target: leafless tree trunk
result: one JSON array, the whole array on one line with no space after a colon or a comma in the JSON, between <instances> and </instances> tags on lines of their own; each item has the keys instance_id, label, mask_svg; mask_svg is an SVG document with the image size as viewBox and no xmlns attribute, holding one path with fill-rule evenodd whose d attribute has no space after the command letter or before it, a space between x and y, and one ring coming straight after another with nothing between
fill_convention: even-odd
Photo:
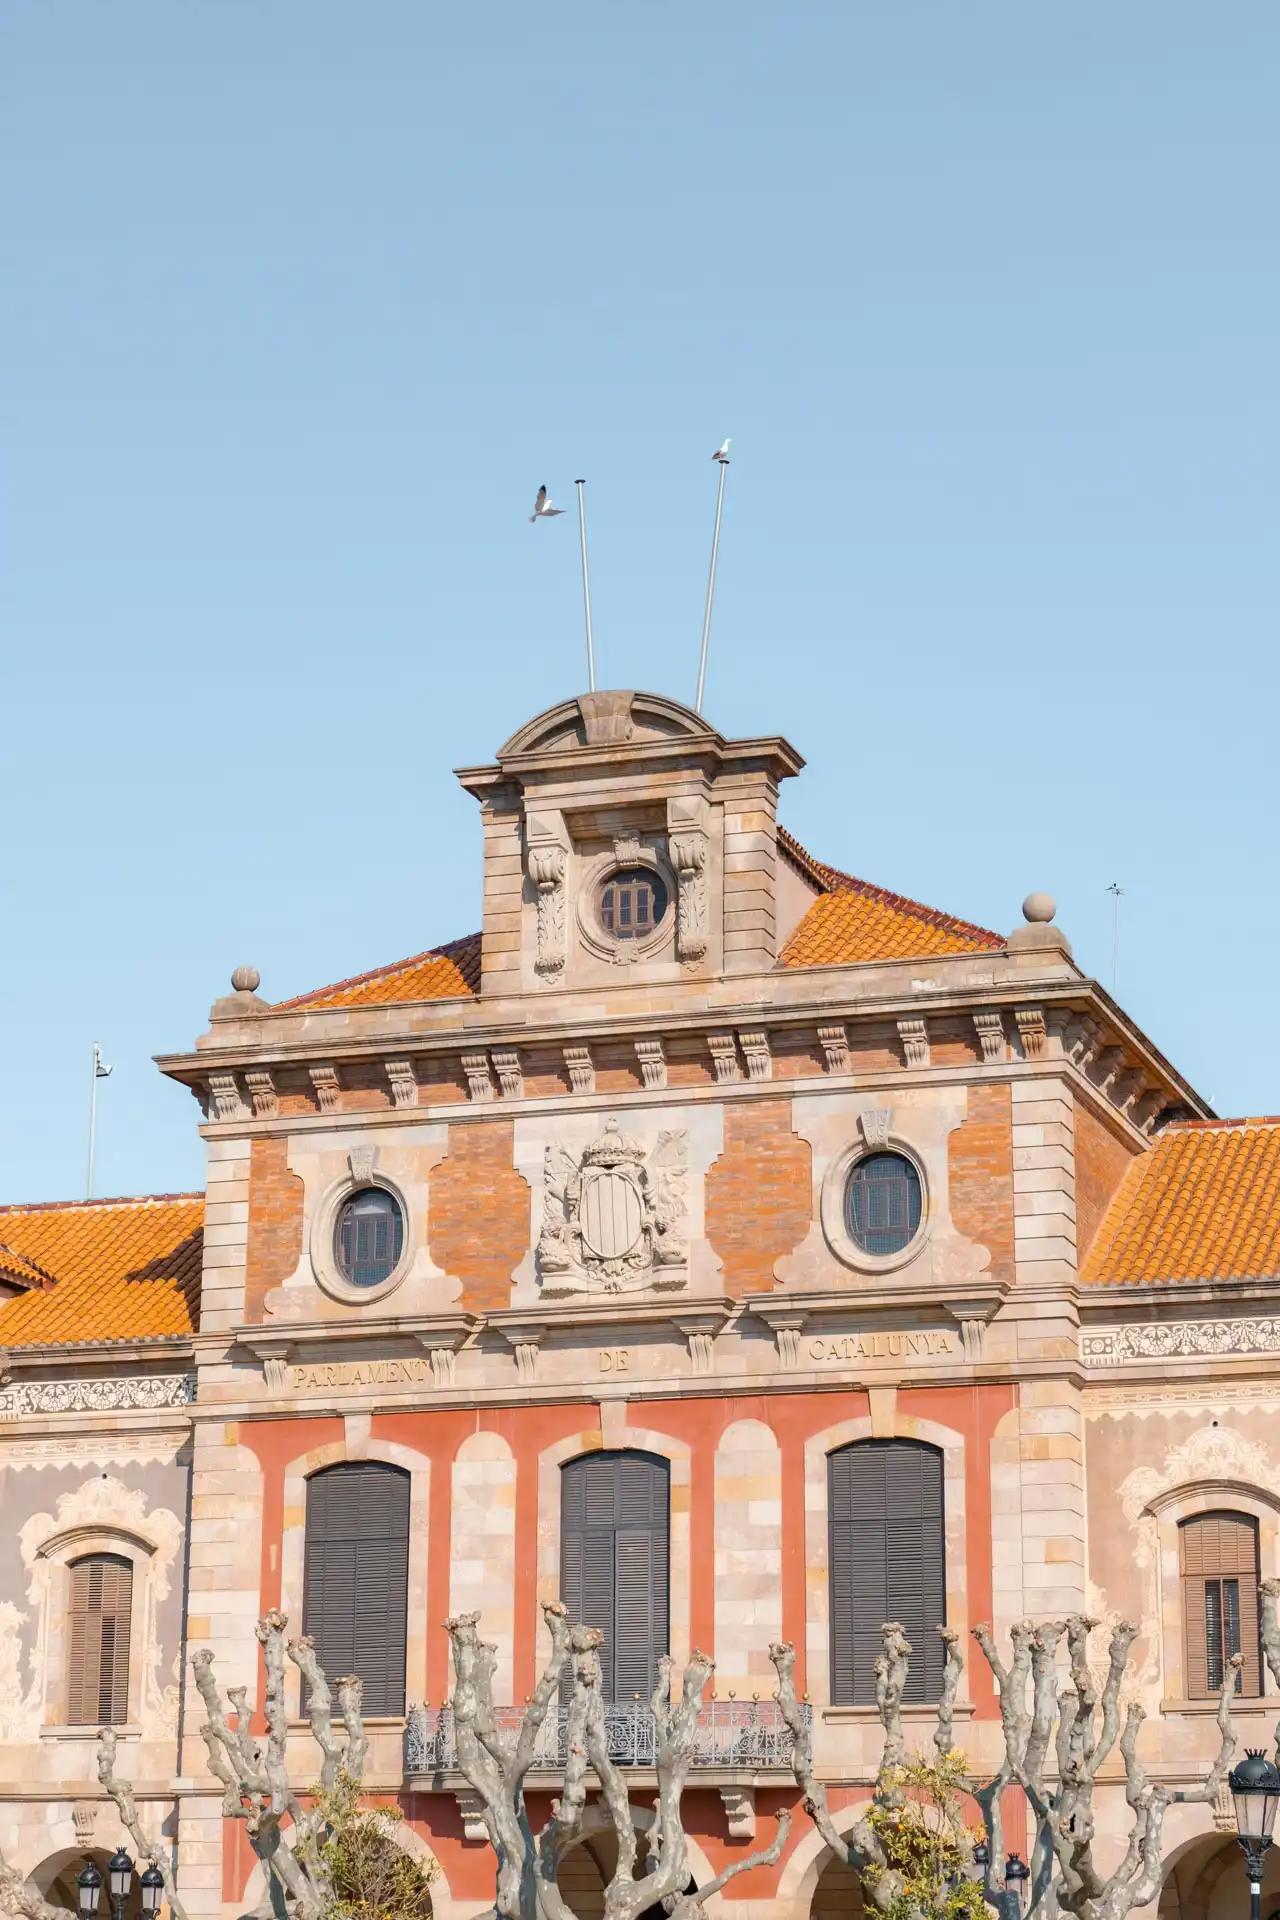
<instances>
[{"instance_id":1,"label":"leafless tree trunk","mask_svg":"<svg viewBox=\"0 0 1280 1920\"><path fill-rule=\"evenodd\" d=\"M691 1920L709 1897L744 1870L776 1861L786 1841L791 1818L780 1815L772 1845L732 1864L704 1886L689 1894L688 1848L681 1818L682 1795L694 1752L697 1721L713 1662L695 1651L686 1667L678 1694L673 1694L673 1662L664 1658L651 1703L657 1736L657 1797L642 1870L638 1871L638 1843L627 1780L609 1755L598 1650L602 1637L596 1630L569 1623L565 1608L557 1601L542 1608L552 1641L550 1656L516 1731L501 1731L495 1722L492 1688L496 1649L479 1638L476 1613L448 1620L455 1671L453 1705L459 1764L481 1801L487 1831L498 1860L494 1920L573 1920L557 1884L560 1859L579 1831L588 1793L597 1788L617 1841L619 1864L605 1892L605 1920L634 1920L649 1907L665 1903L674 1920ZM535 1761L539 1736L567 1669L570 1683L561 1792L546 1823L535 1835L525 1808L525 1783Z\"/></svg>"},{"instance_id":2,"label":"leafless tree trunk","mask_svg":"<svg viewBox=\"0 0 1280 1920\"><path fill-rule=\"evenodd\" d=\"M273 1609L259 1621L255 1634L264 1651L266 1682L264 1701L265 1736L254 1734L246 1688L228 1689L233 1725L215 1683L212 1654L205 1648L192 1654L192 1668L207 1718L203 1731L211 1771L224 1787L223 1815L244 1820L251 1845L267 1871L269 1893L273 1885L297 1920L320 1920L334 1894L321 1852L326 1833L323 1811L304 1804L289 1778L287 1763L288 1720L285 1693L286 1657L299 1670L307 1690L307 1718L322 1757L318 1786L322 1795L332 1789L342 1769L359 1784L368 1752L361 1711L362 1684L357 1677L343 1677L334 1683L342 1736L334 1732L335 1699L308 1637L286 1640L287 1618ZM269 1897L254 1919L272 1911ZM292 1848L286 1839L286 1829L292 1830Z\"/></svg>"},{"instance_id":3,"label":"leafless tree trunk","mask_svg":"<svg viewBox=\"0 0 1280 1920\"><path fill-rule=\"evenodd\" d=\"M97 1769L99 1781L115 1804L124 1828L134 1846L139 1868L154 1865L162 1876L168 1905L174 1920L188 1920L178 1893L172 1868L170 1850L148 1837L142 1828L131 1785L116 1773L117 1734L114 1728L104 1727L99 1730Z\"/></svg>"}]
</instances>

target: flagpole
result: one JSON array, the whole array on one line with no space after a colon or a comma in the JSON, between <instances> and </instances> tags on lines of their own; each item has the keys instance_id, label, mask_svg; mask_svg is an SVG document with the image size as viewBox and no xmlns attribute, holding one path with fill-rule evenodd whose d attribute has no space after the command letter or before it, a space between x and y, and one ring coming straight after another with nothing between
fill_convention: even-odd
<instances>
[{"instance_id":1,"label":"flagpole","mask_svg":"<svg viewBox=\"0 0 1280 1920\"><path fill-rule=\"evenodd\" d=\"M575 482L578 494L578 504L580 528L580 545L583 585L589 692L594 692L596 687L589 576L584 497L585 479L579 478Z\"/></svg>"},{"instance_id":2,"label":"flagpole","mask_svg":"<svg viewBox=\"0 0 1280 1920\"><path fill-rule=\"evenodd\" d=\"M95 1042L92 1047L91 1062L91 1091L86 1189L86 1198L91 1199L93 1195L96 1127L96 1095L100 1054L98 1043Z\"/></svg>"},{"instance_id":3,"label":"flagpole","mask_svg":"<svg viewBox=\"0 0 1280 1920\"><path fill-rule=\"evenodd\" d=\"M701 713L704 695L708 656L725 484L729 459L726 454L716 456L719 467L719 476L710 565L702 635L695 707L697 713Z\"/></svg>"}]
</instances>

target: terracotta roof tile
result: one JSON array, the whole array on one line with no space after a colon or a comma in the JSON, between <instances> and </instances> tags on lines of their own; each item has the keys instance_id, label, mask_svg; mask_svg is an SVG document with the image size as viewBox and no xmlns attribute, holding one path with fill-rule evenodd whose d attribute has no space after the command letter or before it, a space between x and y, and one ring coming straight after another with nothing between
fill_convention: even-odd
<instances>
[{"instance_id":1,"label":"terracotta roof tile","mask_svg":"<svg viewBox=\"0 0 1280 1920\"><path fill-rule=\"evenodd\" d=\"M1131 1166L1112 1200L1082 1267L1081 1281L1093 1285L1246 1280L1280 1277L1280 1117L1173 1123L1159 1135L1153 1148Z\"/></svg>"},{"instance_id":2,"label":"terracotta roof tile","mask_svg":"<svg viewBox=\"0 0 1280 1920\"><path fill-rule=\"evenodd\" d=\"M913 958L1000 949L1006 942L993 932L811 860L810 864L826 876L830 890L818 896L792 933L780 956L780 965L791 968Z\"/></svg>"},{"instance_id":3,"label":"terracotta roof tile","mask_svg":"<svg viewBox=\"0 0 1280 1920\"><path fill-rule=\"evenodd\" d=\"M476 996L480 986L481 937L478 933L464 937L440 947L276 1004L280 1010L364 1005Z\"/></svg>"},{"instance_id":4,"label":"terracotta roof tile","mask_svg":"<svg viewBox=\"0 0 1280 1920\"><path fill-rule=\"evenodd\" d=\"M0 1348L188 1336L196 1325L202 1255L203 1195L189 1194L37 1205L0 1207L0 1242L21 1261L46 1277L18 1297L0 1305Z\"/></svg>"}]
</instances>

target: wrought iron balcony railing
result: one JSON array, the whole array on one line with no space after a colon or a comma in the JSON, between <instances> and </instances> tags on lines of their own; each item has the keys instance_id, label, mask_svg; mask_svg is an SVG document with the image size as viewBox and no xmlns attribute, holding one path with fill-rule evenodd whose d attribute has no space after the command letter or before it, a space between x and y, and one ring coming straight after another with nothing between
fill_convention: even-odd
<instances>
[{"instance_id":1,"label":"wrought iron balcony railing","mask_svg":"<svg viewBox=\"0 0 1280 1920\"><path fill-rule=\"evenodd\" d=\"M692 1767L744 1770L791 1770L792 1738L776 1701L754 1702L717 1700L704 1705L697 1724ZM458 1769L453 1709L414 1707L408 1713L405 1731L405 1773L419 1776ZM653 1711L646 1702L611 1704L604 1709L609 1757L621 1767L653 1767L656 1759L657 1737ZM564 1762L568 1708L558 1704L549 1711L539 1736L534 1766L557 1770ZM501 1730L516 1733L522 1721L522 1708L496 1708L495 1719ZM807 1705L803 1709L807 1721L811 1710Z\"/></svg>"}]
</instances>

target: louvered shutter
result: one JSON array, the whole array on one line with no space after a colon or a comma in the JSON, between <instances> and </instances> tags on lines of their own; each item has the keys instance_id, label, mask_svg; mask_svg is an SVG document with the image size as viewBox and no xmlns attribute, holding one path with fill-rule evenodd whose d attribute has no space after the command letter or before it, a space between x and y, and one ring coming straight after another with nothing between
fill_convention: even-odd
<instances>
[{"instance_id":1,"label":"louvered shutter","mask_svg":"<svg viewBox=\"0 0 1280 1920\"><path fill-rule=\"evenodd\" d=\"M1227 1658L1237 1650L1244 1655L1239 1692L1255 1698L1262 1692L1258 1605L1259 1559L1257 1522L1250 1516L1220 1510L1197 1516L1180 1524L1179 1531L1183 1600L1186 1688L1188 1698L1205 1698L1218 1691Z\"/></svg>"},{"instance_id":2,"label":"louvered shutter","mask_svg":"<svg viewBox=\"0 0 1280 1920\"><path fill-rule=\"evenodd\" d=\"M409 1476L403 1470L378 1463L351 1463L322 1470L308 1481L304 1589L304 1631L315 1640L319 1661L331 1683L349 1673L357 1674L364 1683L364 1708L367 1715L398 1715L404 1712L407 1615Z\"/></svg>"},{"instance_id":3,"label":"louvered shutter","mask_svg":"<svg viewBox=\"0 0 1280 1920\"><path fill-rule=\"evenodd\" d=\"M92 1555L70 1565L68 1640L68 1724L121 1726L127 1722L133 1568L127 1560L115 1555Z\"/></svg>"},{"instance_id":4,"label":"louvered shutter","mask_svg":"<svg viewBox=\"0 0 1280 1920\"><path fill-rule=\"evenodd\" d=\"M902 1622L913 1649L905 1698L911 1702L933 1701L940 1693L944 1663L942 1643L936 1629L946 1618L941 1454L935 1449L912 1441L857 1442L828 1456L828 1518L831 1699L837 1703L868 1703L875 1699L874 1663L881 1650L881 1626L890 1619Z\"/></svg>"},{"instance_id":5,"label":"louvered shutter","mask_svg":"<svg viewBox=\"0 0 1280 1920\"><path fill-rule=\"evenodd\" d=\"M601 1651L602 1686L607 1700L625 1700L637 1694L647 1698L655 1681L657 1656L667 1650L669 1631L669 1487L666 1461L637 1452L597 1453L567 1464L562 1472L561 1596L572 1619L600 1629L606 1635Z\"/></svg>"}]
</instances>

